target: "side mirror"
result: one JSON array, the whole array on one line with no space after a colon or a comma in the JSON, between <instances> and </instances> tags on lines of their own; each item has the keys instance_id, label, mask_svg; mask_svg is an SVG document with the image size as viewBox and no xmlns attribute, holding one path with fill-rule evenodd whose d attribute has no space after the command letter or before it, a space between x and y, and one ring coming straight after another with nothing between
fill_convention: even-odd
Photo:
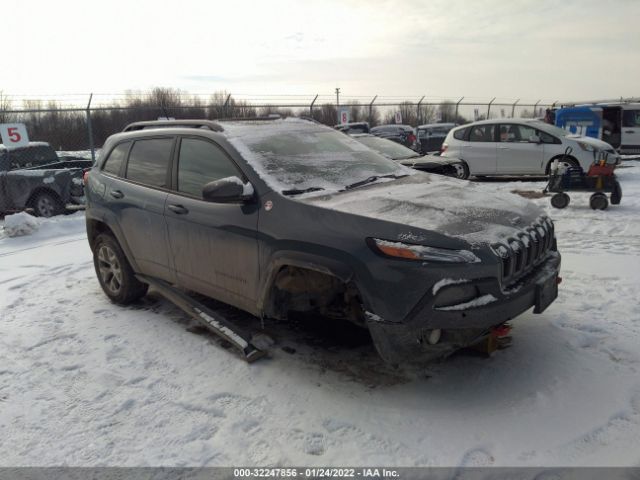
<instances>
[{"instance_id":1,"label":"side mirror","mask_svg":"<svg viewBox=\"0 0 640 480\"><path fill-rule=\"evenodd\" d=\"M253 186L249 183L243 183L241 179L235 176L233 176L210 182L205 184L202 190L202 196L204 200L216 203L233 203L244 202L252 198L254 193Z\"/></svg>"},{"instance_id":2,"label":"side mirror","mask_svg":"<svg viewBox=\"0 0 640 480\"><path fill-rule=\"evenodd\" d=\"M529 137L529 142L532 143L541 143L541 140L539 136L534 134Z\"/></svg>"}]
</instances>

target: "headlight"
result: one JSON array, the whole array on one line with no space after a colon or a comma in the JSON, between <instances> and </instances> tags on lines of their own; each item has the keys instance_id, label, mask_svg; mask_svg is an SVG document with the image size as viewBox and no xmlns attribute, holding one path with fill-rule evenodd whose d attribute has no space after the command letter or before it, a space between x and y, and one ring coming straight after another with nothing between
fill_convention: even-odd
<instances>
[{"instance_id":1,"label":"headlight","mask_svg":"<svg viewBox=\"0 0 640 480\"><path fill-rule=\"evenodd\" d=\"M474 263L481 261L473 252L466 250L456 250L417 245L412 245L399 242L395 242L378 239L370 238L366 241L374 251L388 257L421 261L449 263Z\"/></svg>"},{"instance_id":2,"label":"headlight","mask_svg":"<svg viewBox=\"0 0 640 480\"><path fill-rule=\"evenodd\" d=\"M597 151L597 149L593 146L587 143L578 141L578 144L582 150L592 152Z\"/></svg>"}]
</instances>

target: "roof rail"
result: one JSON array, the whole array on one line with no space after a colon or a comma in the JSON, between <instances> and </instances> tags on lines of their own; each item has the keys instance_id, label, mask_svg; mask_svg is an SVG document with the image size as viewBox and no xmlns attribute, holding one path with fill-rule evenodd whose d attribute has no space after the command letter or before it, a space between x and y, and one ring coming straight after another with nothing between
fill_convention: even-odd
<instances>
[{"instance_id":1,"label":"roof rail","mask_svg":"<svg viewBox=\"0 0 640 480\"><path fill-rule=\"evenodd\" d=\"M185 120L167 120L145 121L135 122L128 125L123 129L123 132L128 132L153 128L205 128L214 131L224 131L223 127L215 122L210 120L200 119L189 119Z\"/></svg>"},{"instance_id":2,"label":"roof rail","mask_svg":"<svg viewBox=\"0 0 640 480\"><path fill-rule=\"evenodd\" d=\"M266 116L248 117L237 117L221 118L214 120L217 121L223 122L228 121L238 122L243 121L268 121L279 120L283 118L280 114L270 114Z\"/></svg>"}]
</instances>

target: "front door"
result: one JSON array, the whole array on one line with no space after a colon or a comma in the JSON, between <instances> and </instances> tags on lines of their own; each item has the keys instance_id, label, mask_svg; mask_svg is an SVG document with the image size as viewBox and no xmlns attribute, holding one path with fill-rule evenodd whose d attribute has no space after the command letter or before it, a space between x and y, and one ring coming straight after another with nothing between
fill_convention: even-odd
<instances>
[{"instance_id":1,"label":"front door","mask_svg":"<svg viewBox=\"0 0 640 480\"><path fill-rule=\"evenodd\" d=\"M530 141L531 137L537 135L537 131L533 127L517 124L501 124L499 127L499 141L497 149L497 171L501 174L544 174L544 168L543 164L544 150L542 143Z\"/></svg>"},{"instance_id":2,"label":"front door","mask_svg":"<svg viewBox=\"0 0 640 480\"><path fill-rule=\"evenodd\" d=\"M244 175L221 147L208 139L192 137L182 137L179 142L177 160L172 187L175 193L169 194L166 204L165 214L169 235L169 242L174 262L176 275L179 284L198 292L249 311L255 310L259 272L257 231L258 203L213 203L202 200L202 187L212 181L234 176L244 181Z\"/></svg>"}]
</instances>

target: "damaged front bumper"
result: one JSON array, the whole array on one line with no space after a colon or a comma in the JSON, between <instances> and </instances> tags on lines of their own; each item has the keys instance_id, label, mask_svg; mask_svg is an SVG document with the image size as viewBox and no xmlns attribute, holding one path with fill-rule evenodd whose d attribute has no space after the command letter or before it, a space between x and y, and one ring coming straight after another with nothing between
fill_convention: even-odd
<instances>
[{"instance_id":1,"label":"damaged front bumper","mask_svg":"<svg viewBox=\"0 0 640 480\"><path fill-rule=\"evenodd\" d=\"M453 305L442 306L438 304L439 292L429 291L417 304L402 322L388 322L373 313L367 312L367 322L372 338L381 357L390 363L409 363L429 361L441 357L479 341L487 335L491 328L510 320L534 306L534 313L542 313L557 297L559 279L560 257L558 252L553 251L548 253L547 257L535 270L508 287L501 286L497 278L478 279L467 282L453 284L448 288L472 288L475 293L475 297ZM429 340L433 338L432 332L437 330L442 332L436 344Z\"/></svg>"}]
</instances>

